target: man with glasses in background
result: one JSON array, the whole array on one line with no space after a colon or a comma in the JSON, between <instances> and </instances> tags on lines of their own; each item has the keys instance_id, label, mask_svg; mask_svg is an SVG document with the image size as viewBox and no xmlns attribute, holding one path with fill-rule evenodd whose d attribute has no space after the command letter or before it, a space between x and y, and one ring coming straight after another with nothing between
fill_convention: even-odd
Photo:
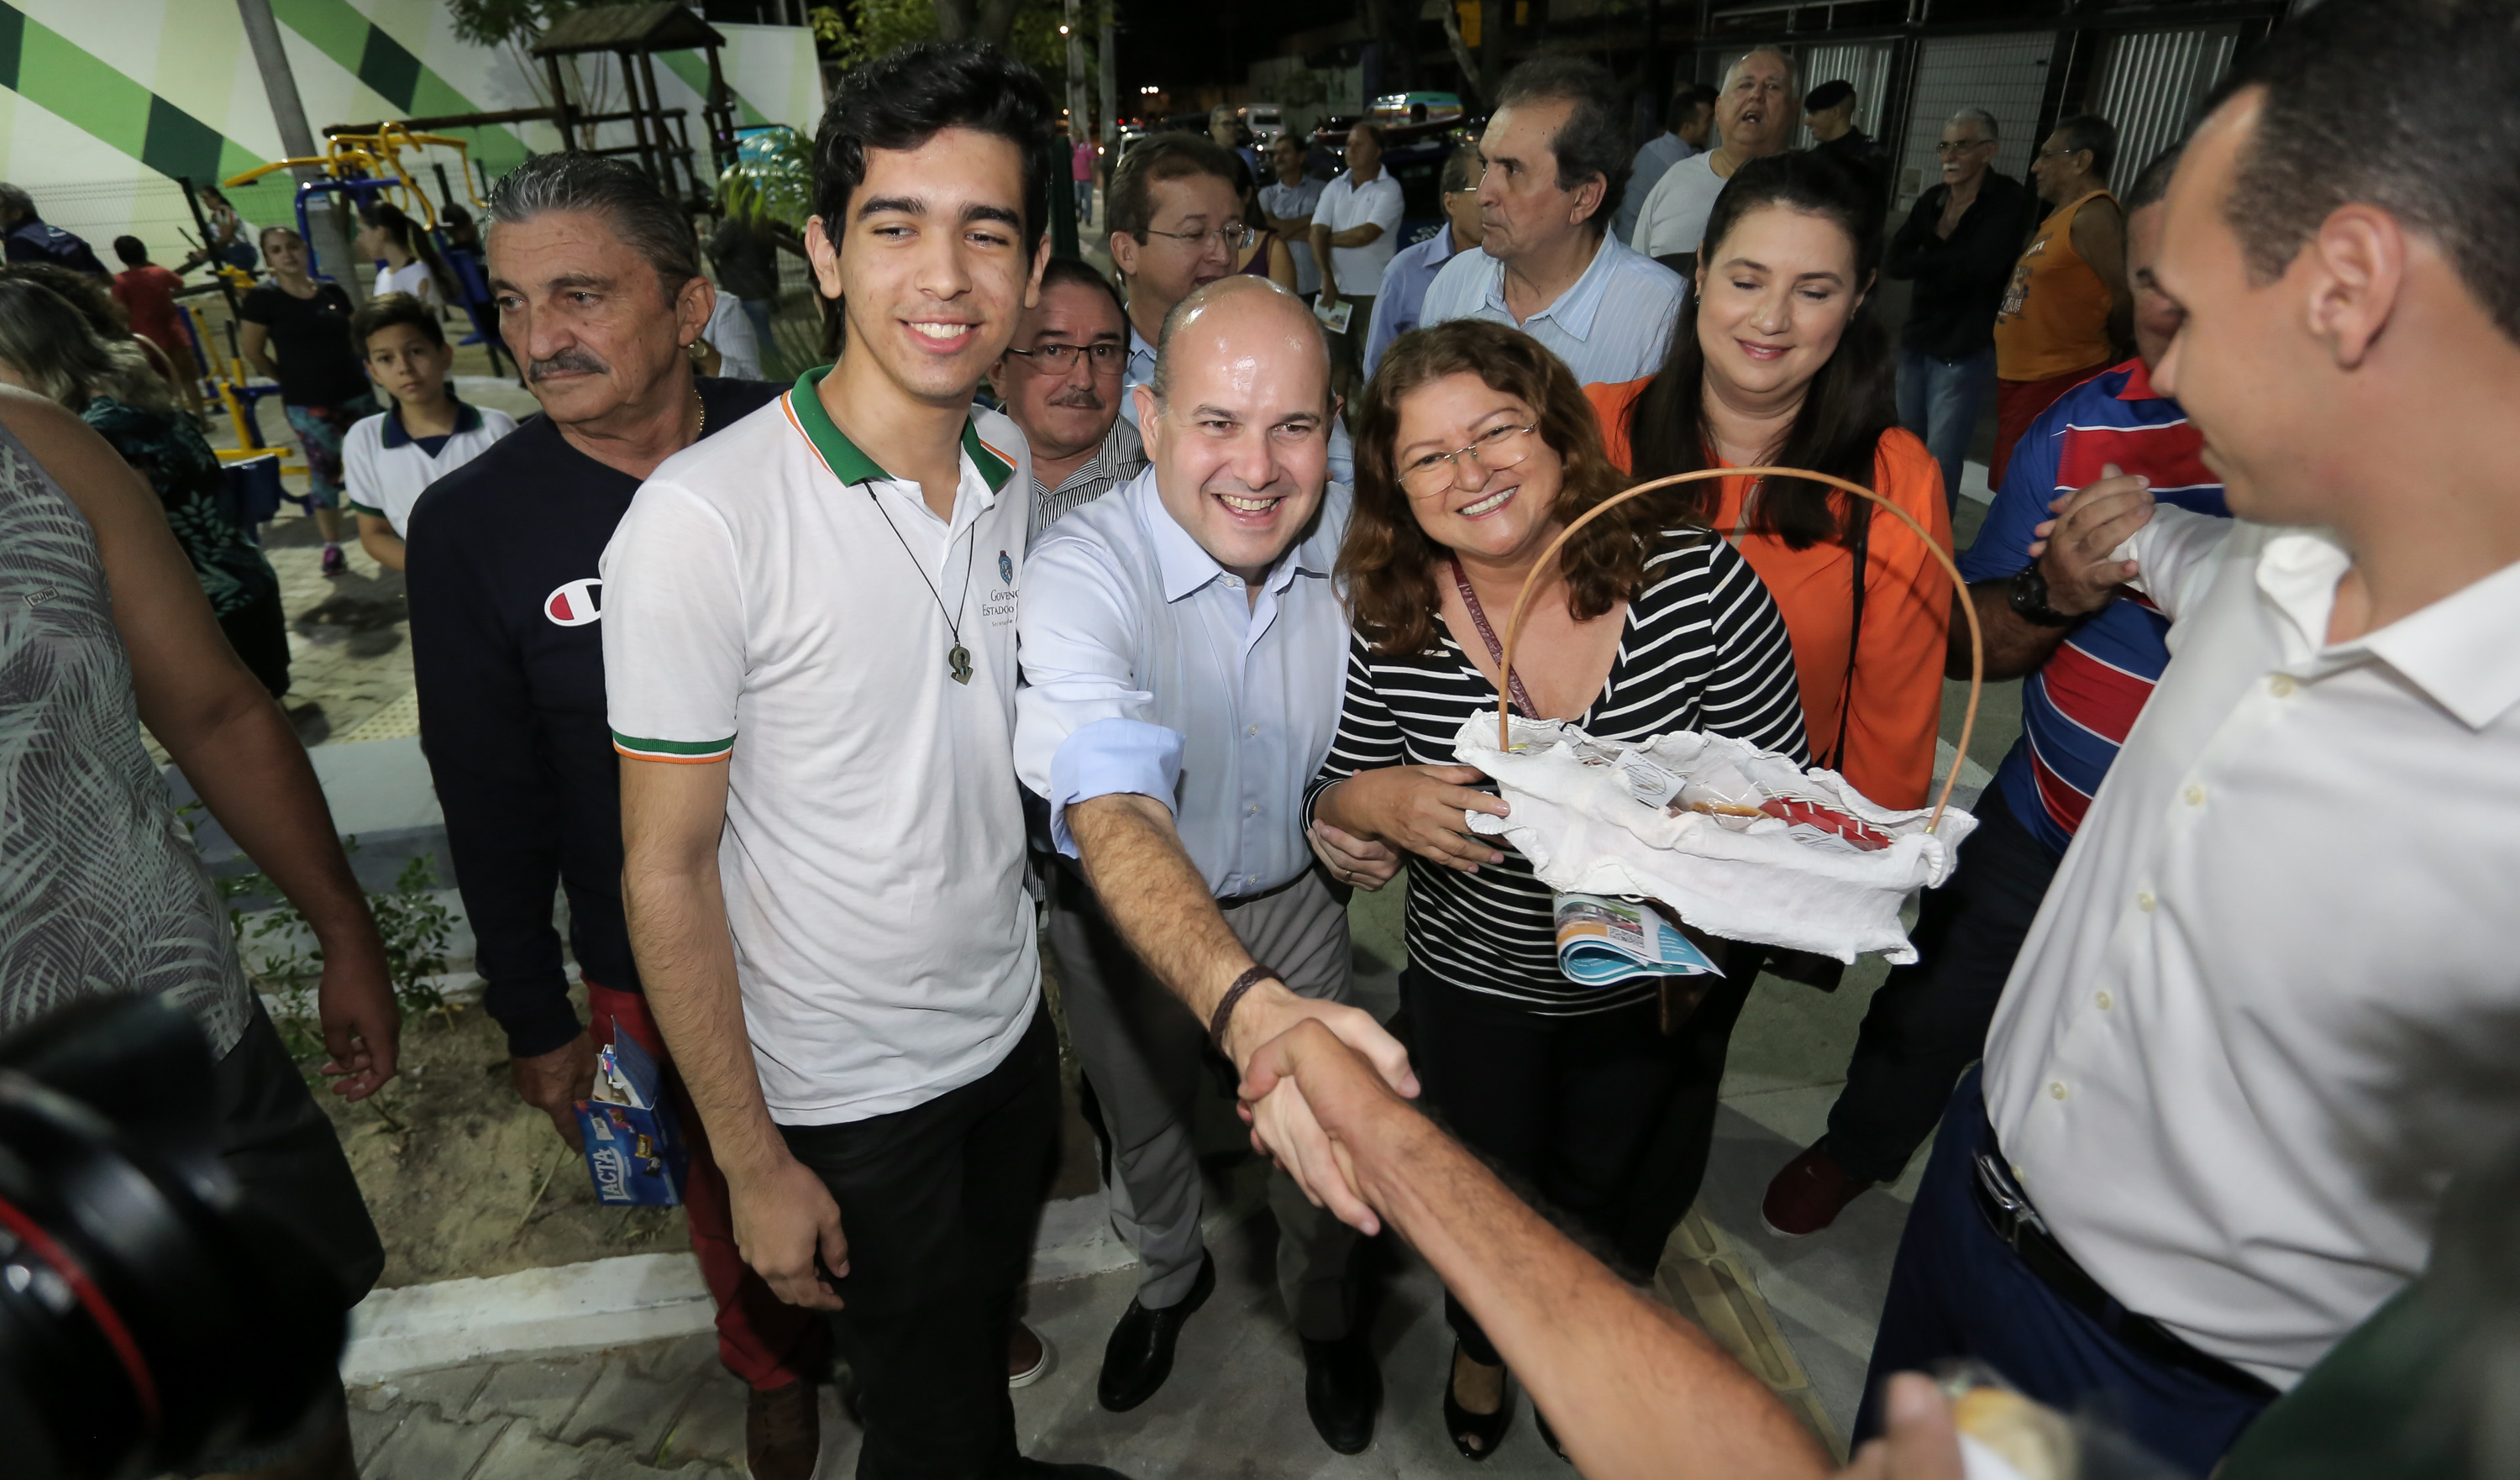
<instances>
[{"instance_id":1,"label":"man with glasses in background","mask_svg":"<svg viewBox=\"0 0 2520 1480\"><path fill-rule=\"evenodd\" d=\"M1128 354L1123 376L1122 418L1137 428L1139 410L1127 391L1153 379L1158 339L1167 314L1195 289L1234 273L1235 253L1245 233L1236 188L1234 155L1204 138L1180 133L1153 137L1129 152L1113 175L1106 197L1107 247L1125 292L1129 330ZM1328 445L1329 476L1337 482L1353 483L1352 443L1334 417ZM1399 187L1387 178L1393 228L1399 220ZM1372 305L1368 298L1356 309L1361 321ZM1361 344L1367 325L1355 325Z\"/></svg>"},{"instance_id":2,"label":"man with glasses in background","mask_svg":"<svg viewBox=\"0 0 2520 1480\"><path fill-rule=\"evenodd\" d=\"M1386 268L1375 298L1363 365L1363 377L1370 381L1382 355L1399 336L1420 326L1426 292L1446 264L1461 253L1482 246L1484 235L1479 198L1481 162L1476 146L1463 146L1446 160L1441 176L1442 203L1447 225L1427 238L1399 251Z\"/></svg>"},{"instance_id":3,"label":"man with glasses in background","mask_svg":"<svg viewBox=\"0 0 2520 1480\"><path fill-rule=\"evenodd\" d=\"M1957 507L1967 447L1996 382L1995 319L2027 224L2032 198L2025 186L1992 169L2000 139L1996 116L1975 107L1952 115L1937 146L1941 181L1924 192L1887 247L1886 275L1914 283L1910 315L1901 332L1897 370L1899 417L1903 426L1921 437L1941 467L1947 500Z\"/></svg>"},{"instance_id":4,"label":"man with glasses in background","mask_svg":"<svg viewBox=\"0 0 2520 1480\"><path fill-rule=\"evenodd\" d=\"M1130 326L1121 301L1107 281L1081 259L1053 258L1044 270L1037 304L1023 312L1007 352L991 370L990 381L1009 416L1024 433L1033 455L1027 547L1059 516L1134 475L1147 462L1137 430L1120 417Z\"/></svg>"}]
</instances>

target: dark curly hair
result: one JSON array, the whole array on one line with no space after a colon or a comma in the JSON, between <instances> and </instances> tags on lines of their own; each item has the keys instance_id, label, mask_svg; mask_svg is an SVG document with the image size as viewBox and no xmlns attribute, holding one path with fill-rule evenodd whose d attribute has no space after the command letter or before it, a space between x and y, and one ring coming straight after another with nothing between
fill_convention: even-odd
<instances>
[{"instance_id":1,"label":"dark curly hair","mask_svg":"<svg viewBox=\"0 0 2520 1480\"><path fill-rule=\"evenodd\" d=\"M1381 360L1359 410L1353 513L1335 568L1357 632L1378 654L1416 653L1434 647L1440 605L1432 567L1448 549L1425 535L1399 481L1394 462L1401 401L1414 390L1454 374L1474 374L1490 388L1519 399L1536 413L1541 440L1560 458L1564 473L1552 518L1568 523L1628 485L1628 480L1607 457L1594 409L1570 371L1536 340L1519 331L1486 321L1459 320L1401 336ZM1632 596L1642 585L1651 522L1642 499L1613 509L1582 529L1558 555L1576 620L1591 620Z\"/></svg>"},{"instance_id":2,"label":"dark curly hair","mask_svg":"<svg viewBox=\"0 0 2520 1480\"><path fill-rule=\"evenodd\" d=\"M814 148L813 202L835 246L852 195L865 178L867 150L908 151L918 149L945 128L963 127L1003 137L1016 146L1023 165L1022 235L1028 251L1048 230L1049 183L1059 161L1052 131L1056 113L1050 94L1036 73L991 47L978 43L932 41L907 45L846 72L820 121Z\"/></svg>"}]
</instances>

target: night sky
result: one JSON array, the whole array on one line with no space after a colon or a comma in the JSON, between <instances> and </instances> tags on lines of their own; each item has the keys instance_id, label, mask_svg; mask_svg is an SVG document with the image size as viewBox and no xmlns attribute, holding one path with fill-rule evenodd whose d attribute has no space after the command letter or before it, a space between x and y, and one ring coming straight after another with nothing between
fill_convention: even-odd
<instances>
[{"instance_id":1,"label":"night sky","mask_svg":"<svg viewBox=\"0 0 2520 1480\"><path fill-rule=\"evenodd\" d=\"M1182 110L1192 106L1187 97L1201 85L1239 84L1254 60L1277 54L1282 35L1342 22L1357 14L1353 0L1283 0L1246 8L1230 3L1214 5L1169 0L1117 0L1120 28L1117 40L1121 112L1133 113L1139 86L1149 82L1169 88Z\"/></svg>"}]
</instances>

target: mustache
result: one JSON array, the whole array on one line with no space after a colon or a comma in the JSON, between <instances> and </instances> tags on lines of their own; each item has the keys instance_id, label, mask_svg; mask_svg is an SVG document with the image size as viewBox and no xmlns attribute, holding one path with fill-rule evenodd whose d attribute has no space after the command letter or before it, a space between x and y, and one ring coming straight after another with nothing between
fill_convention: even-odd
<instances>
[{"instance_id":1,"label":"mustache","mask_svg":"<svg viewBox=\"0 0 2520 1480\"><path fill-rule=\"evenodd\" d=\"M608 374L609 367L598 358L580 348L570 347L549 357L531 361L526 372L528 381L538 381L552 375L564 372Z\"/></svg>"},{"instance_id":2,"label":"mustache","mask_svg":"<svg viewBox=\"0 0 2520 1480\"><path fill-rule=\"evenodd\" d=\"M1064 389L1051 396L1046 404L1052 407L1083 409L1098 412L1104 409L1105 403L1097 389L1089 385Z\"/></svg>"}]
</instances>

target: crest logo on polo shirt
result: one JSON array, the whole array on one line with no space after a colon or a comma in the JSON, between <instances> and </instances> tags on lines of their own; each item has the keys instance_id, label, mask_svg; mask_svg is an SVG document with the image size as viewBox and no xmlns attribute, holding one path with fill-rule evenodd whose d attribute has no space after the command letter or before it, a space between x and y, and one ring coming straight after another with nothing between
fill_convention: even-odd
<instances>
[{"instance_id":1,"label":"crest logo on polo shirt","mask_svg":"<svg viewBox=\"0 0 2520 1480\"><path fill-rule=\"evenodd\" d=\"M545 600L544 614L556 625L572 628L600 621L601 611L595 591L604 584L601 578L586 578L565 583L553 591Z\"/></svg>"},{"instance_id":2,"label":"crest logo on polo shirt","mask_svg":"<svg viewBox=\"0 0 2520 1480\"><path fill-rule=\"evenodd\" d=\"M998 566L1001 576L1002 584L1012 585L1013 573L1013 564L1008 552L1002 550L998 557Z\"/></svg>"}]
</instances>

